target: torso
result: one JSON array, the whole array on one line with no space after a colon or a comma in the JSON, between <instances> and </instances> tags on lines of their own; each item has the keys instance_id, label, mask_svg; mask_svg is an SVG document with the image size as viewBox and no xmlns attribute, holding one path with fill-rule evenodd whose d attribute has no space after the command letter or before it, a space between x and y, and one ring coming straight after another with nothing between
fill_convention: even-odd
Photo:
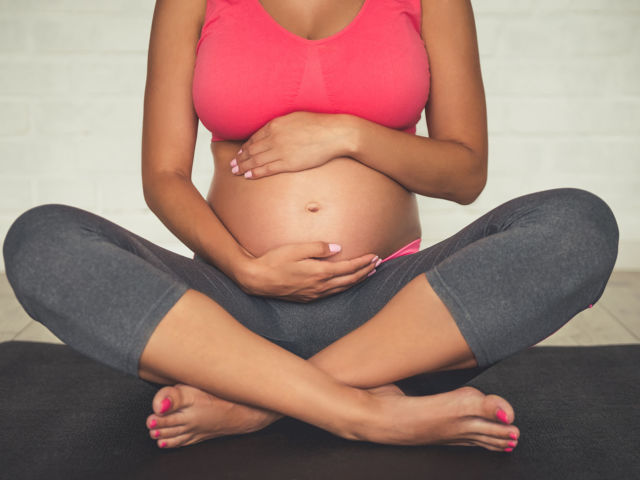
<instances>
[{"instance_id":1,"label":"torso","mask_svg":"<svg viewBox=\"0 0 640 480\"><path fill-rule=\"evenodd\" d=\"M374 253L384 258L421 235L416 196L390 178L348 157L335 158L320 167L304 171L279 174L254 180L231 174L229 163L242 144L238 142L219 141L211 144L215 165L215 173L207 199L217 215L236 240L254 255L259 256L270 249L283 244L321 240L342 245L342 251L330 259L335 260L352 258L367 253Z\"/></svg>"},{"instance_id":2,"label":"torso","mask_svg":"<svg viewBox=\"0 0 640 480\"><path fill-rule=\"evenodd\" d=\"M350 258L367 253L374 253L384 258L421 235L416 196L392 179L349 157L336 158L317 168L299 172L285 173L253 180L231 174L229 163L243 142L222 140L210 143L216 171L207 197L208 203L238 242L254 255L258 256L270 249L283 244L320 240L343 245L342 251L330 259L335 260ZM299 1L259 0L263 7L277 23L297 36L309 39L319 39L333 35L348 25L358 13L364 0L318 2L313 6Z\"/></svg>"}]
</instances>

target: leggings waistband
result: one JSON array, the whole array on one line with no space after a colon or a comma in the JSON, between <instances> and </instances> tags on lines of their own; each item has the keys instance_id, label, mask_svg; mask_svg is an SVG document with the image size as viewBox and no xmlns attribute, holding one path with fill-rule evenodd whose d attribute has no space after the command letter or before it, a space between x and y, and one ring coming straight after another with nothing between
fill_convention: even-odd
<instances>
[{"instance_id":1,"label":"leggings waistband","mask_svg":"<svg viewBox=\"0 0 640 480\"><path fill-rule=\"evenodd\" d=\"M381 263L383 263L394 258L400 257L400 256L412 254L416 253L420 250L421 238L419 238L406 245L401 248L387 257L383 259Z\"/></svg>"}]
</instances>

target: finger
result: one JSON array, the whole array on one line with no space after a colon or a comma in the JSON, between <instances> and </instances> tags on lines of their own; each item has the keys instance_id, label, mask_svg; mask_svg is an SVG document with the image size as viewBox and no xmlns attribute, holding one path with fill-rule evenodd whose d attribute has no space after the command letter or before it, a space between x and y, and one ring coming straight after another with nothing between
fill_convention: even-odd
<instances>
[{"instance_id":1,"label":"finger","mask_svg":"<svg viewBox=\"0 0 640 480\"><path fill-rule=\"evenodd\" d=\"M329 290L334 288L338 288L346 286L351 286L362 281L367 278L370 273L375 270L375 266L373 263L369 263L368 265L360 269L356 272L351 274L334 277L324 282L323 286L323 290Z\"/></svg>"},{"instance_id":2,"label":"finger","mask_svg":"<svg viewBox=\"0 0 640 480\"><path fill-rule=\"evenodd\" d=\"M246 170L247 162L256 156L269 150L272 147L266 142L253 140L253 136L246 144L242 146L230 163L230 168L238 165L238 169L242 170L241 175ZM238 174L238 172L233 171L232 173Z\"/></svg>"},{"instance_id":3,"label":"finger","mask_svg":"<svg viewBox=\"0 0 640 480\"><path fill-rule=\"evenodd\" d=\"M281 160L276 160L253 168L249 168L244 174L245 178L255 179L264 177L288 171L284 167L286 163Z\"/></svg>"},{"instance_id":4,"label":"finger","mask_svg":"<svg viewBox=\"0 0 640 480\"><path fill-rule=\"evenodd\" d=\"M367 267L371 264L375 266L379 265L380 260L378 256L373 254L366 254L366 255L352 259L334 262L330 262L325 268L328 276L335 277L356 273L361 269Z\"/></svg>"},{"instance_id":5,"label":"finger","mask_svg":"<svg viewBox=\"0 0 640 480\"><path fill-rule=\"evenodd\" d=\"M302 259L323 258L331 256L341 251L342 247L338 244L319 241L314 242L307 242L290 245L296 251L297 258ZM321 268L326 268L323 264Z\"/></svg>"},{"instance_id":6,"label":"finger","mask_svg":"<svg viewBox=\"0 0 640 480\"><path fill-rule=\"evenodd\" d=\"M237 154L237 157L243 158L243 159L247 157L247 153L249 152L250 146L257 142L266 138L269 134L267 130L268 123L262 127L252 134L247 140L247 141L242 144Z\"/></svg>"},{"instance_id":7,"label":"finger","mask_svg":"<svg viewBox=\"0 0 640 480\"><path fill-rule=\"evenodd\" d=\"M320 293L316 299L327 297L335 294L340 293L352 287L349 285L345 286L328 290L324 291L325 292Z\"/></svg>"},{"instance_id":8,"label":"finger","mask_svg":"<svg viewBox=\"0 0 640 480\"><path fill-rule=\"evenodd\" d=\"M347 282L342 285L335 287L329 288L319 293L318 299L320 298L339 293L344 291L360 283L365 280L373 273L375 273L375 268L367 273L366 272L370 269L365 268L363 274L355 281L353 281L353 278L357 278L355 275ZM334 278L330 281L335 282ZM346 277L339 277L343 279Z\"/></svg>"},{"instance_id":9,"label":"finger","mask_svg":"<svg viewBox=\"0 0 640 480\"><path fill-rule=\"evenodd\" d=\"M252 147L252 153L245 159L240 159L238 162L238 166L240 170L239 175L251 169L279 159L274 154L267 145L261 145L259 150Z\"/></svg>"}]
</instances>

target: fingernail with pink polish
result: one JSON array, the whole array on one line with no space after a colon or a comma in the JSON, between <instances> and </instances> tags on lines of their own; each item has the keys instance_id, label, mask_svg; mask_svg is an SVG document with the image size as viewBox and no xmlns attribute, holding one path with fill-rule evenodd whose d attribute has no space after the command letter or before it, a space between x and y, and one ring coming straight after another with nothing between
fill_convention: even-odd
<instances>
[{"instance_id":1,"label":"fingernail with pink polish","mask_svg":"<svg viewBox=\"0 0 640 480\"><path fill-rule=\"evenodd\" d=\"M231 170L233 174L237 174L239 172L239 168L238 166L234 166Z\"/></svg>"},{"instance_id":2,"label":"fingernail with pink polish","mask_svg":"<svg viewBox=\"0 0 640 480\"><path fill-rule=\"evenodd\" d=\"M167 397L163 399L161 403L161 412L159 413L164 413L169 410L171 406L171 402L170 398Z\"/></svg>"},{"instance_id":3,"label":"fingernail with pink polish","mask_svg":"<svg viewBox=\"0 0 640 480\"><path fill-rule=\"evenodd\" d=\"M378 261L379 259L380 258L376 255L371 261L370 263L374 263Z\"/></svg>"},{"instance_id":4,"label":"fingernail with pink polish","mask_svg":"<svg viewBox=\"0 0 640 480\"><path fill-rule=\"evenodd\" d=\"M247 170L249 171L245 172L244 177L246 178L250 178L252 177L252 173L251 170Z\"/></svg>"},{"instance_id":5,"label":"fingernail with pink polish","mask_svg":"<svg viewBox=\"0 0 640 480\"><path fill-rule=\"evenodd\" d=\"M382 259L380 259L376 262L375 267L377 267L382 263Z\"/></svg>"},{"instance_id":6,"label":"fingernail with pink polish","mask_svg":"<svg viewBox=\"0 0 640 480\"><path fill-rule=\"evenodd\" d=\"M230 163L230 166L233 167L237 166L237 161L235 157Z\"/></svg>"},{"instance_id":7,"label":"fingernail with pink polish","mask_svg":"<svg viewBox=\"0 0 640 480\"><path fill-rule=\"evenodd\" d=\"M508 424L508 420L506 412L501 409L497 409L499 410L496 413L496 417L502 422L506 424Z\"/></svg>"},{"instance_id":8,"label":"fingernail with pink polish","mask_svg":"<svg viewBox=\"0 0 640 480\"><path fill-rule=\"evenodd\" d=\"M329 250L332 252L338 252L341 250L341 246L340 245L331 243L330 245L329 243Z\"/></svg>"},{"instance_id":9,"label":"fingernail with pink polish","mask_svg":"<svg viewBox=\"0 0 640 480\"><path fill-rule=\"evenodd\" d=\"M368 277L372 276L375 272L376 274L376 269L374 268L375 269L371 271L367 276Z\"/></svg>"},{"instance_id":10,"label":"fingernail with pink polish","mask_svg":"<svg viewBox=\"0 0 640 480\"><path fill-rule=\"evenodd\" d=\"M241 148L237 153L237 155L240 155L241 154L243 150Z\"/></svg>"}]
</instances>

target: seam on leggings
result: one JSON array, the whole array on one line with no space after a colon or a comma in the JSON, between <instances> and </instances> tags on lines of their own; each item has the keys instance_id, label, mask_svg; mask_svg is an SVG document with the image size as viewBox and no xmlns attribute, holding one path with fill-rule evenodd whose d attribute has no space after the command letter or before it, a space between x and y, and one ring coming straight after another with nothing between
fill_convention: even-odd
<instances>
[{"instance_id":1,"label":"seam on leggings","mask_svg":"<svg viewBox=\"0 0 640 480\"><path fill-rule=\"evenodd\" d=\"M475 357L479 367L484 367L490 364L488 353L484 347L481 340L482 336L478 331L468 311L453 290L447 284L442 277L436 266L425 273L429 282L440 298L450 311L468 345Z\"/></svg>"},{"instance_id":2,"label":"seam on leggings","mask_svg":"<svg viewBox=\"0 0 640 480\"><path fill-rule=\"evenodd\" d=\"M143 350L147 343L151 335L156 328L160 321L173 306L184 294L188 289L188 285L177 283L169 286L166 290L151 307L147 313L140 321L131 336L131 340L128 346L125 350L127 352L125 360L127 371L138 378L139 360Z\"/></svg>"}]
</instances>

